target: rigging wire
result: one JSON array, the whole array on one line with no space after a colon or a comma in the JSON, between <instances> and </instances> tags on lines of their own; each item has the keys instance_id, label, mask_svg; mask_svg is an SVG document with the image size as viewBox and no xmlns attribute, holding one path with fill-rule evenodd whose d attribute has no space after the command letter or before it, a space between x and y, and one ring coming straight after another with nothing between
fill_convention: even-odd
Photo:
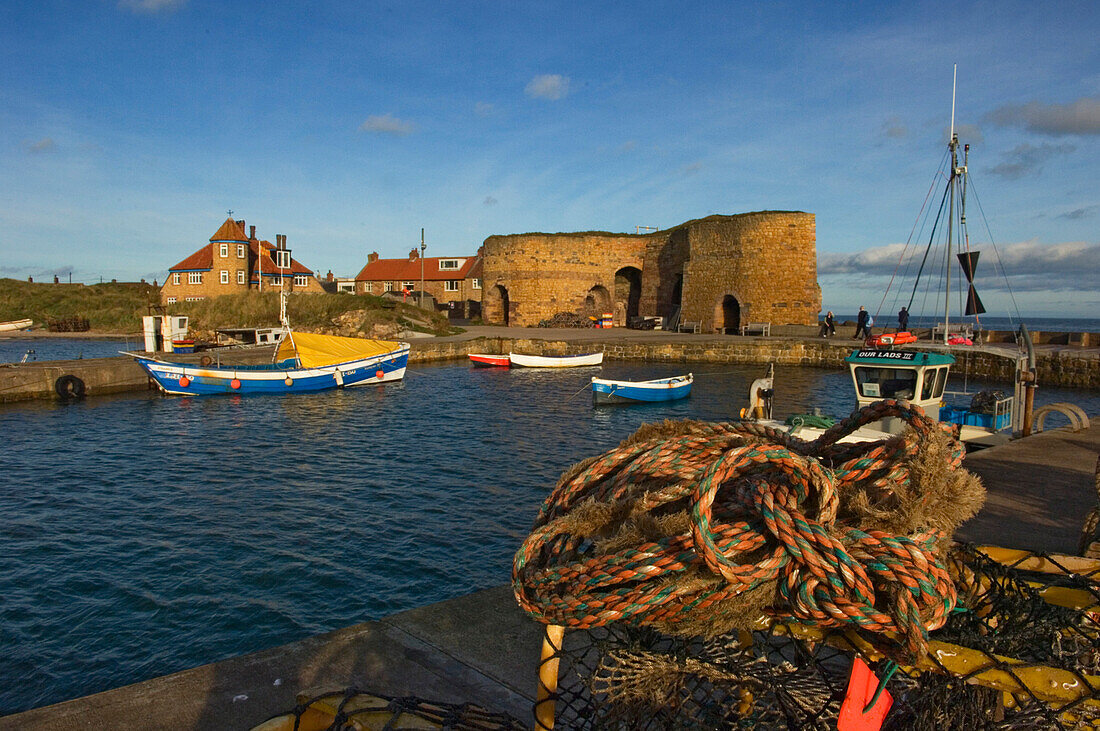
<instances>
[{"instance_id":1,"label":"rigging wire","mask_svg":"<svg viewBox=\"0 0 1100 731\"><path fill-rule=\"evenodd\" d=\"M971 185L973 196L976 202L992 248L996 257L996 265L1000 270L1001 275L1004 280L1006 289L1012 302L1015 318L1010 315L1009 319L1013 330L1017 327L1017 321L1022 321L1022 317L1005 269L1003 261L995 242L979 197L971 180Z\"/></svg>"},{"instance_id":2,"label":"rigging wire","mask_svg":"<svg viewBox=\"0 0 1100 731\"><path fill-rule=\"evenodd\" d=\"M922 220L926 220L925 216L928 203L932 197L941 174L943 163L942 158L925 197L912 228L894 271L886 287L875 314L876 320L881 311L903 261L906 263L905 275L907 275L913 260L906 255ZM894 304L897 304L898 298L895 294ZM923 233L923 224L919 229Z\"/></svg>"}]
</instances>

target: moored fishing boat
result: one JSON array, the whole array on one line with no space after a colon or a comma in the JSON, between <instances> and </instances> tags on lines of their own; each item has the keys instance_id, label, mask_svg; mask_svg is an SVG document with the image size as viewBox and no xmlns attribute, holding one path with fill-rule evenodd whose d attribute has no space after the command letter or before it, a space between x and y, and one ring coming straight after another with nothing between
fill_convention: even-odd
<instances>
[{"instance_id":1,"label":"moored fishing boat","mask_svg":"<svg viewBox=\"0 0 1100 731\"><path fill-rule=\"evenodd\" d=\"M508 353L510 364L514 366L551 368L590 366L601 365L603 358L603 352L575 355L551 356L530 355L515 353Z\"/></svg>"},{"instance_id":2,"label":"moored fishing boat","mask_svg":"<svg viewBox=\"0 0 1100 731\"><path fill-rule=\"evenodd\" d=\"M134 352L123 352L135 359L165 393L183 395L202 395L228 393L294 393L322 391L345 387L383 383L402 379L406 369L410 347L408 343L295 332L290 328L286 315L286 292L281 294L281 317L285 334L274 354L272 363L261 365L217 365L164 360Z\"/></svg>"},{"instance_id":3,"label":"moored fishing boat","mask_svg":"<svg viewBox=\"0 0 1100 731\"><path fill-rule=\"evenodd\" d=\"M593 377L591 382L594 404L608 404L671 401L689 397L693 381L693 374L642 381L618 381Z\"/></svg>"},{"instance_id":4,"label":"moored fishing boat","mask_svg":"<svg viewBox=\"0 0 1100 731\"><path fill-rule=\"evenodd\" d=\"M402 379L406 369L409 351L409 343L372 340L293 332L281 341L272 363L263 365L205 365L163 360L134 353L128 353L155 381L164 392L182 395L201 395L225 393L292 393L322 391L344 387L390 382Z\"/></svg>"},{"instance_id":5,"label":"moored fishing boat","mask_svg":"<svg viewBox=\"0 0 1100 731\"><path fill-rule=\"evenodd\" d=\"M511 362L508 354L468 354L470 361L477 367L509 367Z\"/></svg>"}]
</instances>

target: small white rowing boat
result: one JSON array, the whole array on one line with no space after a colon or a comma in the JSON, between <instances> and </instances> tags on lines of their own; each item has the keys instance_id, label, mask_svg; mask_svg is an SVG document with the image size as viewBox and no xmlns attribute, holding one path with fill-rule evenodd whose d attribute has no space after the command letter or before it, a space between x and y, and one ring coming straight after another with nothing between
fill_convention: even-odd
<instances>
[{"instance_id":1,"label":"small white rowing boat","mask_svg":"<svg viewBox=\"0 0 1100 731\"><path fill-rule=\"evenodd\" d=\"M555 356L544 356L509 353L509 360L512 366L553 368L587 366L594 366L602 364L604 352L577 355Z\"/></svg>"},{"instance_id":2,"label":"small white rowing boat","mask_svg":"<svg viewBox=\"0 0 1100 731\"><path fill-rule=\"evenodd\" d=\"M0 332L11 332L24 330L31 327L33 324L33 319L22 319L12 321L0 322Z\"/></svg>"}]
</instances>

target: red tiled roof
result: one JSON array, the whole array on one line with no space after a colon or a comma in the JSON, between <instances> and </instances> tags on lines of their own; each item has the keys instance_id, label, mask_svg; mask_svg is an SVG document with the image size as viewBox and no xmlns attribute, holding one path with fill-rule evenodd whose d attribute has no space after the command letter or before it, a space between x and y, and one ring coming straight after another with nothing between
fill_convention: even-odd
<instances>
[{"instance_id":1,"label":"red tiled roof","mask_svg":"<svg viewBox=\"0 0 1100 731\"><path fill-rule=\"evenodd\" d=\"M169 271L179 271L210 270L212 266L213 252L213 244L207 244L174 266L170 267Z\"/></svg>"},{"instance_id":2,"label":"red tiled roof","mask_svg":"<svg viewBox=\"0 0 1100 731\"><path fill-rule=\"evenodd\" d=\"M258 268L263 275L288 274L303 274L312 276L313 272L291 256L291 266L289 270L276 268L273 254L275 247L269 241L251 241L252 258L259 260L259 267L253 267L254 272Z\"/></svg>"},{"instance_id":3,"label":"red tiled roof","mask_svg":"<svg viewBox=\"0 0 1100 731\"><path fill-rule=\"evenodd\" d=\"M419 281L421 277L421 258L379 259L367 264L354 279L358 281ZM480 263L480 257L475 256L461 257L423 257L423 277L425 281L466 280L475 264ZM440 270L439 261L449 259L466 259L459 269Z\"/></svg>"},{"instance_id":4,"label":"red tiled roof","mask_svg":"<svg viewBox=\"0 0 1100 731\"><path fill-rule=\"evenodd\" d=\"M243 226L230 217L225 221L214 235L210 239L211 242L218 241L229 241L245 243L248 242L248 238L244 231Z\"/></svg>"}]
</instances>

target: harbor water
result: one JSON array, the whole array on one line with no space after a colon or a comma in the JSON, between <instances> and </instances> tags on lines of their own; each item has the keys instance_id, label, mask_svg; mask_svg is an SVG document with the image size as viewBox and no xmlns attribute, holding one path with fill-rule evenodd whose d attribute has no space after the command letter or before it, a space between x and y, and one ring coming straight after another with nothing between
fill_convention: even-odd
<instances>
[{"instance_id":1,"label":"harbor water","mask_svg":"<svg viewBox=\"0 0 1100 731\"><path fill-rule=\"evenodd\" d=\"M0 406L0 428L7 442L0 454L0 648L0 715L40 706L234 656L509 582L512 555L529 530L541 502L566 467L615 446L644 422L673 418L726 421L746 405L749 385L763 367L694 364L695 386L691 399L655 405L592 407L590 377L637 379L677 375L690 369L669 364L609 363L600 368L552 370L482 369L451 363L411 368L404 383L292 396L180 398L141 392L65 404L36 402ZM842 371L783 367L776 368L776 411L848 414L854 402L849 376ZM1067 400L1100 414L1100 393L1039 389L1037 403Z\"/></svg>"}]
</instances>

